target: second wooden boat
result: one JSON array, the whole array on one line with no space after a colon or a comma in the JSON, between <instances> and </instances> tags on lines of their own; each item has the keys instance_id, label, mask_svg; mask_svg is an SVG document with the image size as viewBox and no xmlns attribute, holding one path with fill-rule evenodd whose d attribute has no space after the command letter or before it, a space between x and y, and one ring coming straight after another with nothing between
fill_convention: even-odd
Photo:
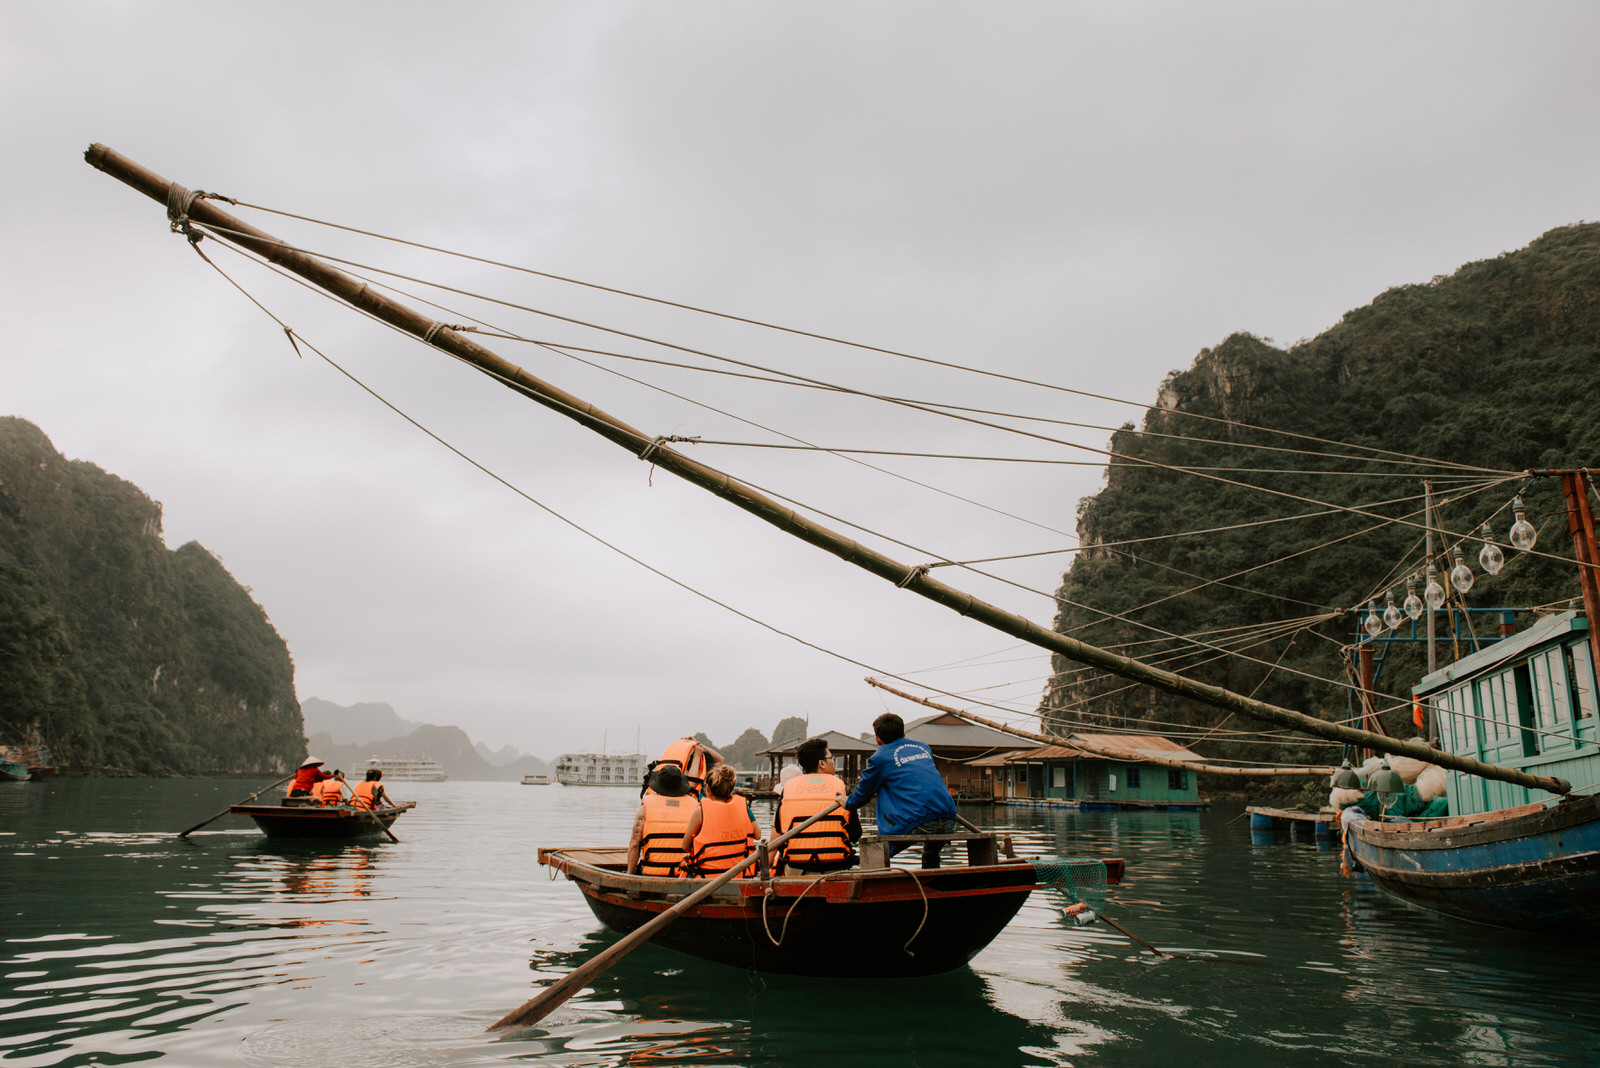
<instances>
[{"instance_id":1,"label":"second wooden boat","mask_svg":"<svg viewBox=\"0 0 1600 1068\"><path fill-rule=\"evenodd\" d=\"M415 807L416 801L408 801L391 808L369 810L346 806L325 806L313 804L247 804L230 806L229 812L249 816L267 836L278 838L321 839L353 839L373 835L382 835L405 812Z\"/></svg>"}]
</instances>

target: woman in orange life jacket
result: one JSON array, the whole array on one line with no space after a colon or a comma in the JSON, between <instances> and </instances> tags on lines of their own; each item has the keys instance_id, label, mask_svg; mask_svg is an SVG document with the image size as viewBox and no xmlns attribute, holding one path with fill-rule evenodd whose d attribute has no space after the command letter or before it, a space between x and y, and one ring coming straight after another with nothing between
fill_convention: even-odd
<instances>
[{"instance_id":1,"label":"woman in orange life jacket","mask_svg":"<svg viewBox=\"0 0 1600 1068\"><path fill-rule=\"evenodd\" d=\"M346 781L342 771L336 770L331 777L322 781L319 786L319 799L324 806L344 804L343 792Z\"/></svg>"},{"instance_id":2,"label":"woman in orange life jacket","mask_svg":"<svg viewBox=\"0 0 1600 1068\"><path fill-rule=\"evenodd\" d=\"M833 802L846 791L844 782L836 775L833 758L825 738L818 737L803 742L795 752L801 774L784 784L774 816L773 837L793 828ZM817 873L847 869L857 862L851 845L861 837L859 817L841 807L789 840L775 864L775 873L782 874L786 868L805 873Z\"/></svg>"},{"instance_id":3,"label":"woman in orange life jacket","mask_svg":"<svg viewBox=\"0 0 1600 1068\"><path fill-rule=\"evenodd\" d=\"M669 745L660 758L649 765L644 788L641 794L649 789L649 773L660 767L674 765L683 773L696 797L703 797L705 793L704 785L706 776L710 768L725 763L721 754L712 748L689 737L684 737L676 740Z\"/></svg>"},{"instance_id":4,"label":"woman in orange life jacket","mask_svg":"<svg viewBox=\"0 0 1600 1068\"><path fill-rule=\"evenodd\" d=\"M372 809L380 807L394 807L381 783L382 771L378 768L369 768L366 772L364 780L356 784L352 789L353 796L352 802L357 808Z\"/></svg>"},{"instance_id":5,"label":"woman in orange life jacket","mask_svg":"<svg viewBox=\"0 0 1600 1068\"><path fill-rule=\"evenodd\" d=\"M733 868L754 848L760 832L750 815L747 799L734 793L735 771L724 763L711 768L707 776L706 785L708 792L692 815L682 840L685 858L683 875L698 878L719 875ZM742 873L744 877L754 875L753 861Z\"/></svg>"},{"instance_id":6,"label":"woman in orange life jacket","mask_svg":"<svg viewBox=\"0 0 1600 1068\"><path fill-rule=\"evenodd\" d=\"M677 877L683 856L684 833L697 807L693 789L677 765L669 763L656 768L647 775L646 785L630 836L626 868L629 873L665 878Z\"/></svg>"},{"instance_id":7,"label":"woman in orange life jacket","mask_svg":"<svg viewBox=\"0 0 1600 1068\"><path fill-rule=\"evenodd\" d=\"M318 801L320 792L318 788L322 781L332 778L332 774L323 770L324 761L309 755L297 771L288 791L287 797L303 797Z\"/></svg>"}]
</instances>

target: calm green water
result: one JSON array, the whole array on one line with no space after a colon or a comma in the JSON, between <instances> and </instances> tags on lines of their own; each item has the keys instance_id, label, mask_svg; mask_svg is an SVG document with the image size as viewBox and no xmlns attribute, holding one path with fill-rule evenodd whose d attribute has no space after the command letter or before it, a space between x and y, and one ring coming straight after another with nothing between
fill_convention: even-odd
<instances>
[{"instance_id":1,"label":"calm green water","mask_svg":"<svg viewBox=\"0 0 1600 1068\"><path fill-rule=\"evenodd\" d=\"M1040 892L972 967L926 980L826 982L754 975L645 946L539 1026L504 1038L481 1033L497 1018L610 942L573 887L536 865L536 847L623 841L637 800L631 792L483 783L395 784L395 794L421 803L395 826L401 844L271 846L245 821L230 816L183 841L173 835L261 785L230 781L75 780L0 786L0 1066L117 1064L339 1066L488 1065L530 1060L549 1065L1177 1065L1558 1065L1600 1063L1600 993L1595 946L1535 940L1414 911L1337 872L1337 858L1306 837L1254 842L1237 805L1201 814L1121 814L972 809L969 818L1010 828L1024 854L1125 856L1130 877L1111 893L1107 914L1169 955L1157 959L1105 926L1070 927L1052 896Z\"/></svg>"}]
</instances>

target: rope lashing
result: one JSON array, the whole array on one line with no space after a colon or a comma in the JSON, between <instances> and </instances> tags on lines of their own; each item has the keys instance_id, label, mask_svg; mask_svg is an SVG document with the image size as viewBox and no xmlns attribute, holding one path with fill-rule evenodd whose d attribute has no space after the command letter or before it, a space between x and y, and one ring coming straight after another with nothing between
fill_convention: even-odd
<instances>
[{"instance_id":1,"label":"rope lashing","mask_svg":"<svg viewBox=\"0 0 1600 1068\"><path fill-rule=\"evenodd\" d=\"M458 324L448 324L443 322L435 321L430 326L423 336L424 342L431 345L439 332L444 329L449 329L457 333L476 332L480 329L476 325Z\"/></svg>"},{"instance_id":2,"label":"rope lashing","mask_svg":"<svg viewBox=\"0 0 1600 1068\"><path fill-rule=\"evenodd\" d=\"M912 584L926 577L931 565L926 564L912 566L903 578L896 583L898 588L907 588Z\"/></svg>"},{"instance_id":3,"label":"rope lashing","mask_svg":"<svg viewBox=\"0 0 1600 1068\"><path fill-rule=\"evenodd\" d=\"M166 207L171 231L184 234L191 244L197 244L205 237L202 233L194 229L190 221L189 214L194 202L199 199L215 199L231 204L238 204L236 199L199 190L191 191L174 182L169 184L169 188Z\"/></svg>"},{"instance_id":4,"label":"rope lashing","mask_svg":"<svg viewBox=\"0 0 1600 1068\"><path fill-rule=\"evenodd\" d=\"M638 458L642 461L651 462L654 455L663 443L670 439L663 436L658 436L650 441L648 445L638 454Z\"/></svg>"}]
</instances>

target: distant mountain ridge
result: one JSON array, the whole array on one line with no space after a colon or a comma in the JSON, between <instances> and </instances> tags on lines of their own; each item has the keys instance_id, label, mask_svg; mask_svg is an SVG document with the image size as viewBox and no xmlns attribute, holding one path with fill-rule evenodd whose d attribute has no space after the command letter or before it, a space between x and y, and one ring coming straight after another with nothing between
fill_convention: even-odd
<instances>
[{"instance_id":1,"label":"distant mountain ridge","mask_svg":"<svg viewBox=\"0 0 1600 1068\"><path fill-rule=\"evenodd\" d=\"M329 769L348 770L373 758L436 759L448 779L517 781L527 774L552 774L552 765L536 756L524 756L508 745L495 752L472 740L460 727L413 723L400 717L389 704L374 701L345 707L313 696L302 702L311 754L324 761Z\"/></svg>"}]
</instances>

